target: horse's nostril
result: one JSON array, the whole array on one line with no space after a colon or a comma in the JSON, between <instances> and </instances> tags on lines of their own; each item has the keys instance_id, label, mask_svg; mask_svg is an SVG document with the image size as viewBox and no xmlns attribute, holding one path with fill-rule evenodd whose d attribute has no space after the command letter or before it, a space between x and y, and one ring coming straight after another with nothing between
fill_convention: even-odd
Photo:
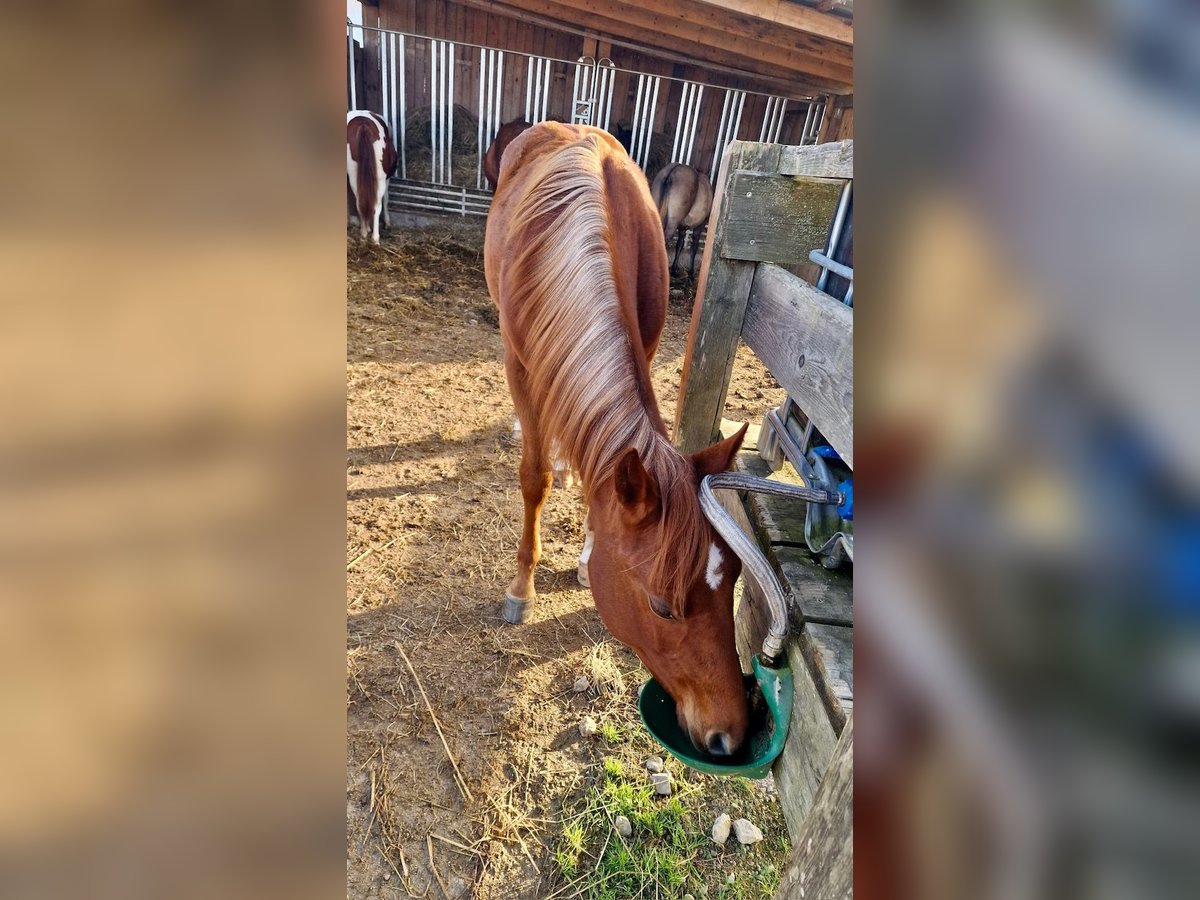
<instances>
[{"instance_id":1,"label":"horse's nostril","mask_svg":"<svg viewBox=\"0 0 1200 900\"><path fill-rule=\"evenodd\" d=\"M732 742L730 737L727 733L719 731L713 731L708 734L707 739L707 746L710 753L719 756L729 756L732 752Z\"/></svg>"}]
</instances>

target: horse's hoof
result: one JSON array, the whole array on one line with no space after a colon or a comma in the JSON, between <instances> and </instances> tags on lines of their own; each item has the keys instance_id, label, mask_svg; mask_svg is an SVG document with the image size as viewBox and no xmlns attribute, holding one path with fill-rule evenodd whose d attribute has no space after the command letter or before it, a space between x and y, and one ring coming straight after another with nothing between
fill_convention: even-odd
<instances>
[{"instance_id":1,"label":"horse's hoof","mask_svg":"<svg viewBox=\"0 0 1200 900\"><path fill-rule=\"evenodd\" d=\"M510 595L506 594L502 611L502 618L506 623L514 625L522 624L526 619L530 608L532 604L531 601L515 598Z\"/></svg>"},{"instance_id":2,"label":"horse's hoof","mask_svg":"<svg viewBox=\"0 0 1200 900\"><path fill-rule=\"evenodd\" d=\"M582 561L578 564L577 573L577 579L579 584L583 587L590 588L590 581L588 571L588 564Z\"/></svg>"}]
</instances>

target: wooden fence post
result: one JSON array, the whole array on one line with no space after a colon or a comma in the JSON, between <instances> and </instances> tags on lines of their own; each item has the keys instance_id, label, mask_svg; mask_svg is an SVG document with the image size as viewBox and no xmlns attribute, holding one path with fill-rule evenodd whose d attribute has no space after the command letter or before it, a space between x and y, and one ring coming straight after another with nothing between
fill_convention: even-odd
<instances>
[{"instance_id":1,"label":"wooden fence post","mask_svg":"<svg viewBox=\"0 0 1200 900\"><path fill-rule=\"evenodd\" d=\"M736 171L745 168L763 172L777 172L781 146L733 140L725 150L710 216L683 368L675 421L675 443L683 454L692 453L712 443L719 431L721 412L731 376L734 356L741 331L754 274L755 262L723 258L712 250L722 244L729 219L730 202L729 189Z\"/></svg>"},{"instance_id":2,"label":"wooden fence post","mask_svg":"<svg viewBox=\"0 0 1200 900\"><path fill-rule=\"evenodd\" d=\"M851 714L841 735L832 760L803 827L793 842L794 849L775 896L775 900L799 900L803 898L815 900L842 900L853 896L853 744L854 718Z\"/></svg>"}]
</instances>

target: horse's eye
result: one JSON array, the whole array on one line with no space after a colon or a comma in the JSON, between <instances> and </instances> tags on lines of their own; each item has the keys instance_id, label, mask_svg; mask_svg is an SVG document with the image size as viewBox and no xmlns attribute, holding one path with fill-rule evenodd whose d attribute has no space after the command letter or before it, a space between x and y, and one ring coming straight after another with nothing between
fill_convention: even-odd
<instances>
[{"instance_id":1,"label":"horse's eye","mask_svg":"<svg viewBox=\"0 0 1200 900\"><path fill-rule=\"evenodd\" d=\"M648 595L649 605L652 611L658 616L664 619L672 620L675 618L669 604L661 598L653 595Z\"/></svg>"}]
</instances>

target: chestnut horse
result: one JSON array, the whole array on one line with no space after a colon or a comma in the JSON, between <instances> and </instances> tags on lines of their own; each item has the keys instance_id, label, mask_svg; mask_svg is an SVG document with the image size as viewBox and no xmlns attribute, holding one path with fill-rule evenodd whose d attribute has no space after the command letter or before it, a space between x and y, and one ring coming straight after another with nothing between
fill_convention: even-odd
<instances>
[{"instance_id":1,"label":"chestnut horse","mask_svg":"<svg viewBox=\"0 0 1200 900\"><path fill-rule=\"evenodd\" d=\"M504 124L499 128L495 137L486 152L483 165L484 175L491 190L495 191L497 186L503 154L507 146L519 135L531 127L531 123L523 119L516 119Z\"/></svg>"},{"instance_id":2,"label":"chestnut horse","mask_svg":"<svg viewBox=\"0 0 1200 900\"><path fill-rule=\"evenodd\" d=\"M716 755L733 754L746 737L748 710L734 639L732 600L740 563L704 517L697 498L700 478L728 468L746 431L691 456L681 455L670 441L653 392L649 367L665 322L669 285L661 228L644 177L614 137L594 127L547 122L533 126L514 139L503 156L498 187L487 222L484 263L491 296L498 305L508 383L523 432L520 480L524 506L524 527L505 604L507 620L522 621L535 598L534 572L540 557L539 518L551 485L550 446L553 441L580 475L589 510L586 524L590 556L583 564L598 612L610 633L631 647L677 702L680 723L697 747Z\"/></svg>"},{"instance_id":3,"label":"chestnut horse","mask_svg":"<svg viewBox=\"0 0 1200 900\"><path fill-rule=\"evenodd\" d=\"M713 192L707 177L692 167L678 163L673 163L658 171L651 186L651 194L660 216L665 243L669 246L672 235L676 236L676 250L670 268L674 272L684 241L684 231L692 230L692 242L691 259L688 271L689 279L695 276L695 260L701 236L707 225L713 199Z\"/></svg>"}]
</instances>

